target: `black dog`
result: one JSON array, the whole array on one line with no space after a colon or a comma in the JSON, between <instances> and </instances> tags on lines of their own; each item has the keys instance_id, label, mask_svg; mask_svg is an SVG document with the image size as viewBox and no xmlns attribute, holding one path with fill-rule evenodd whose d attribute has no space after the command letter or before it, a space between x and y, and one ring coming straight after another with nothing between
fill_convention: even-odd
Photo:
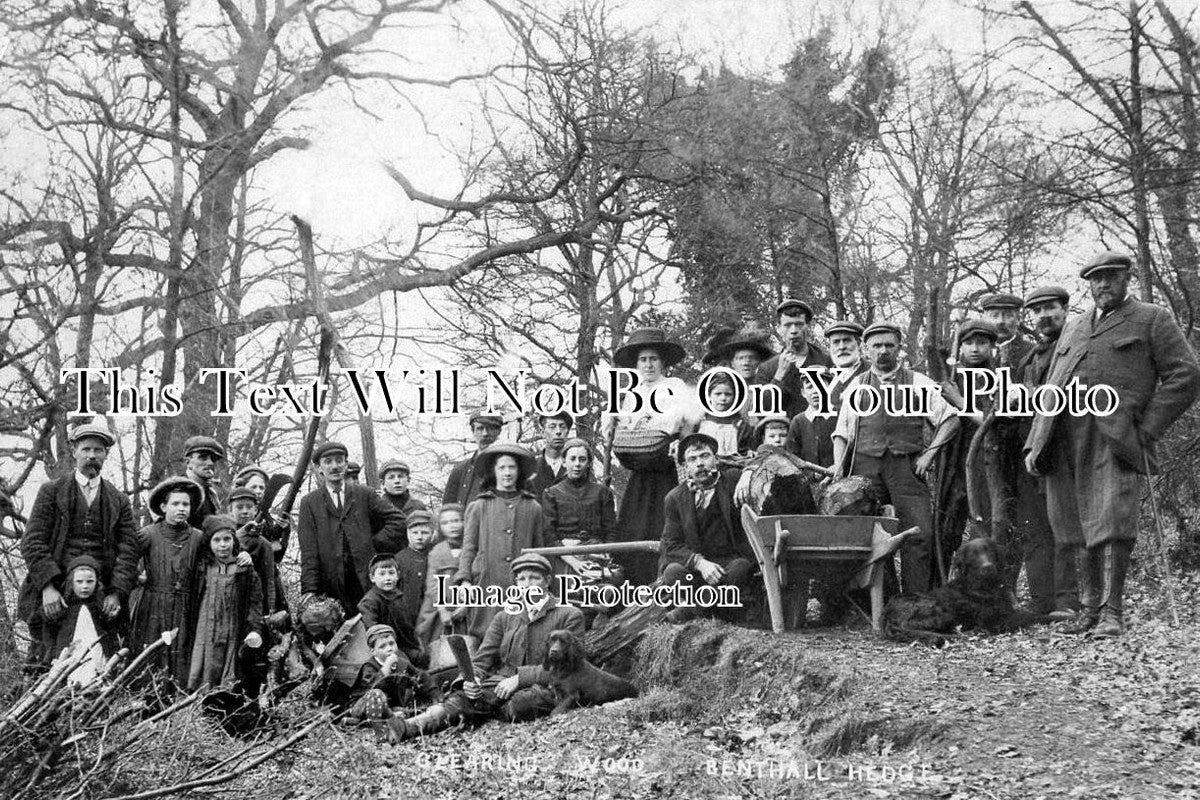
<instances>
[{"instance_id":1,"label":"black dog","mask_svg":"<svg viewBox=\"0 0 1200 800\"><path fill-rule=\"evenodd\" d=\"M882 636L893 641L921 641L932 644L943 644L960 627L966 630L981 630L991 633L1007 632L1040 622L1047 622L1048 618L1014 608L1010 591L1003 583L1000 570L1001 555L999 546L990 538L975 538L965 542L955 553L951 565L951 577L947 585L920 595L902 595L889 601L883 613Z\"/></svg>"},{"instance_id":2,"label":"black dog","mask_svg":"<svg viewBox=\"0 0 1200 800\"><path fill-rule=\"evenodd\" d=\"M636 696L639 691L632 683L597 667L587 661L582 645L572 632L560 628L550 634L547 653L543 666L550 675L550 684L555 693L557 703L551 714L556 715L575 707L595 705Z\"/></svg>"}]
</instances>

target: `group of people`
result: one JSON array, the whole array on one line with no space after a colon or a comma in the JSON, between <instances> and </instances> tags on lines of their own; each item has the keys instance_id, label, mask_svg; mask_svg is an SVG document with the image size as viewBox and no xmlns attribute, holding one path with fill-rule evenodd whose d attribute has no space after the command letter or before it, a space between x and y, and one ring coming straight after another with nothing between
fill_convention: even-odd
<instances>
[{"instance_id":1,"label":"group of people","mask_svg":"<svg viewBox=\"0 0 1200 800\"><path fill-rule=\"evenodd\" d=\"M1121 634L1123 585L1137 526L1139 476L1156 471L1154 444L1200 393L1200 372L1195 353L1168 310L1128 296L1131 257L1106 251L1081 269L1095 306L1069 319L1069 292L1058 286L1041 286L1024 297L998 292L981 298L978 315L959 324L948 363L980 369L1006 368L1024 386L1107 383L1120 395L1110 415L1010 417L995 414L996 398L964 410L962 375L938 383L909 366L899 325L838 320L824 328L825 350L813 338L813 308L801 299L787 299L776 307L778 354L767 332L749 325L714 338L701 363L724 366L748 385L770 384L780 406L758 417L733 408L738 381L720 372L705 383L710 414L685 401L693 390L668 371L687 357L684 348L653 327L635 330L614 354L615 365L636 369L640 383L600 433L630 475L619 504L612 490L595 477L596 443L570 435L575 421L568 413L540 418L541 452L500 440L504 418L481 411L468 419L476 449L451 468L439 508L432 512L409 492L410 468L398 459L381 465L378 492L358 481L345 445L327 441L312 451L319 485L301 499L295 525L299 547L301 608L320 601L362 616L373 655L357 682L356 714L383 717L404 698L435 703L421 715L391 724L396 739L433 731L463 719L524 718L550 712L554 699L540 682L546 640L555 627L583 633L584 616L550 597L517 611L438 604L439 586L549 586L556 564L528 548L658 540L659 555L621 554L625 578L633 583L688 582L750 590L754 562L737 514L746 492L738 486L747 458L767 447L785 450L840 477L861 475L896 512L901 528L918 528L902 547L900 581L904 592L920 593L945 580L944 567L965 534L991 534L1008 552L1003 577L1011 589L1025 568L1033 611L1072 621L1069 630L1107 637ZM263 507L269 476L255 465L240 470L225 498L213 475L225 449L210 437L192 437L185 445L186 474L164 480L147 497L154 521L138 530L128 497L98 475L114 439L106 428L83 424L70 434L76 471L41 487L21 544L28 570L19 608L47 664L79 630L100 635L110 653L119 635L137 651L178 630L156 653L156 663L181 689L238 684L252 695L264 651L294 624L277 566L288 549L291 525ZM448 632L476 637L478 680L445 697L421 678L431 642ZM919 414L880 405L870 413L854 413L844 399L857 389L932 385L937 389ZM823 370L833 409L825 407L811 369ZM665 387L681 402L636 404ZM972 454L981 454L979 487L972 493ZM678 623L699 613L681 606L667 617ZM1023 313L1036 338L1021 333Z\"/></svg>"}]
</instances>

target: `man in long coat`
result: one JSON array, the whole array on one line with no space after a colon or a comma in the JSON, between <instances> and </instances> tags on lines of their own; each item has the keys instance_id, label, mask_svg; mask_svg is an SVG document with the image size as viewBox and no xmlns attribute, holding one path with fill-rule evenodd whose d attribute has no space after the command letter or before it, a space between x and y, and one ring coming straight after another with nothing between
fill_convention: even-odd
<instances>
[{"instance_id":1,"label":"man in long coat","mask_svg":"<svg viewBox=\"0 0 1200 800\"><path fill-rule=\"evenodd\" d=\"M763 361L758 368L756 383L776 385L780 389L784 405L782 412L791 418L809 406L805 389L809 379L801 373L801 369L812 367L833 367L830 357L810 342L813 311L809 304L799 299L787 298L777 306L777 333L783 345L782 352Z\"/></svg>"},{"instance_id":2,"label":"man in long coat","mask_svg":"<svg viewBox=\"0 0 1200 800\"><path fill-rule=\"evenodd\" d=\"M18 599L18 616L28 623L36 649L44 621L58 619L66 610L62 583L67 563L79 556L91 556L101 565L100 578L106 592L102 605L104 613L113 619L119 615L136 580L139 552L132 510L128 498L110 482L100 477L100 472L114 439L105 428L95 425L84 425L74 429L70 436L75 469L71 474L45 483L38 491L20 547L28 571ZM42 654L30 652L30 662L34 662Z\"/></svg>"},{"instance_id":3,"label":"man in long coat","mask_svg":"<svg viewBox=\"0 0 1200 800\"><path fill-rule=\"evenodd\" d=\"M365 485L345 482L348 450L338 442L326 442L315 449L312 458L324 480L324 485L307 494L300 502L298 533L301 569L301 593L331 596L339 601L348 615L353 613L370 583L368 570L371 559L378 553L393 553L405 534L404 518L401 512Z\"/></svg>"},{"instance_id":4,"label":"man in long coat","mask_svg":"<svg viewBox=\"0 0 1200 800\"><path fill-rule=\"evenodd\" d=\"M1048 508L1056 539L1070 544L1075 550L1082 608L1078 621L1067 630L1102 637L1119 636L1123 630L1122 593L1139 517L1139 475L1157 472L1154 444L1200 393L1200 363L1168 309L1127 297L1132 256L1105 251L1084 267L1079 274L1089 282L1095 308L1068 322L1054 352L1048 383L1065 389L1074 379L1089 387L1106 383L1115 389L1120 399L1113 414L1073 416L1065 412L1054 417L1036 416L1026 447L1026 467L1033 473L1047 474Z\"/></svg>"}]
</instances>

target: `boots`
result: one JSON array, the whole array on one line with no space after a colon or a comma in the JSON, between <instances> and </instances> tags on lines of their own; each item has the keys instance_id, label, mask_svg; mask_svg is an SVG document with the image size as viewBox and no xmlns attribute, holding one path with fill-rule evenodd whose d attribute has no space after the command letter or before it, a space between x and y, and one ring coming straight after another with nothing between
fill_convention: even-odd
<instances>
[{"instance_id":1,"label":"boots","mask_svg":"<svg viewBox=\"0 0 1200 800\"><path fill-rule=\"evenodd\" d=\"M391 743L397 743L420 736L434 734L451 726L449 716L444 706L440 704L436 704L415 716L404 720L393 718L386 721L388 731L388 738Z\"/></svg>"},{"instance_id":2,"label":"boots","mask_svg":"<svg viewBox=\"0 0 1200 800\"><path fill-rule=\"evenodd\" d=\"M1103 580L1099 621L1091 634L1096 638L1112 638L1120 636L1123 631L1123 595L1133 542L1128 540L1117 540L1106 543L1099 548L1102 554Z\"/></svg>"},{"instance_id":3,"label":"boots","mask_svg":"<svg viewBox=\"0 0 1200 800\"><path fill-rule=\"evenodd\" d=\"M1103 579L1103 547L1089 548L1082 545L1074 546L1074 555L1081 607L1075 619L1062 628L1063 632L1069 634L1085 634L1096 626L1099 620Z\"/></svg>"}]
</instances>

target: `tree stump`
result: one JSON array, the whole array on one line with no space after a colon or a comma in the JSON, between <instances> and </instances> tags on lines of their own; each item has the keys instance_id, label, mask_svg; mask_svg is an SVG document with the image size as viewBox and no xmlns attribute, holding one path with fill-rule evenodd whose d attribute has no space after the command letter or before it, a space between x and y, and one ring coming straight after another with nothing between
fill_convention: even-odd
<instances>
[{"instance_id":1,"label":"tree stump","mask_svg":"<svg viewBox=\"0 0 1200 800\"><path fill-rule=\"evenodd\" d=\"M584 644L590 660L595 664L619 675L627 675L631 672L638 643L650 627L663 621L669 609L655 605L645 606L631 606L615 616L602 628L592 630L586 635Z\"/></svg>"}]
</instances>

